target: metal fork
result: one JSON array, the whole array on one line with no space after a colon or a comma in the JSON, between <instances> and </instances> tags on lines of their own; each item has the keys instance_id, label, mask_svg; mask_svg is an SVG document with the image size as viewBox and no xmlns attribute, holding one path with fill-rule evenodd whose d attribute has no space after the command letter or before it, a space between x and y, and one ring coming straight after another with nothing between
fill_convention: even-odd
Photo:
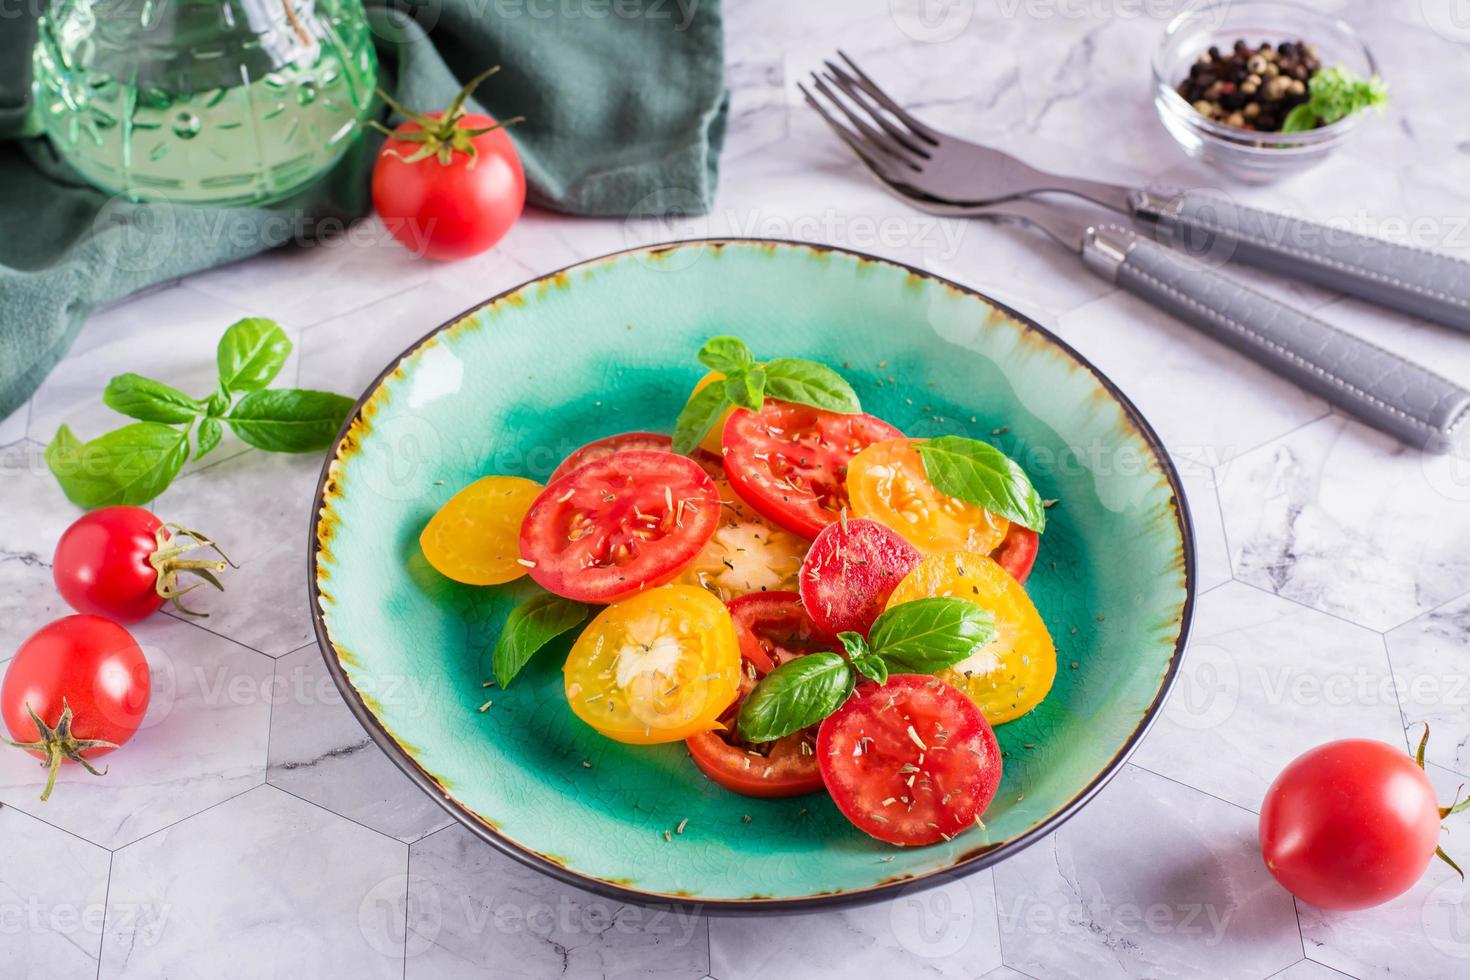
<instances>
[{"instance_id":1,"label":"metal fork","mask_svg":"<svg viewBox=\"0 0 1470 980\"><path fill-rule=\"evenodd\" d=\"M1415 247L1404 246L1283 215L1245 207L1218 193L1158 191L1053 174L1033 167L1005 152L937 131L907 112L846 55L838 52L843 64L825 61L826 77L813 72L814 85L849 122L840 134L879 171L923 195L958 204L985 203L1038 193L1063 192L1084 198L1157 229L1159 238L1364 298L1369 301L1470 331L1470 263ZM807 101L818 104L803 86Z\"/></svg>"},{"instance_id":2,"label":"metal fork","mask_svg":"<svg viewBox=\"0 0 1470 980\"><path fill-rule=\"evenodd\" d=\"M1041 195L1056 191L1105 205L1114 213L1136 193L1110 184L1047 175L1002 152L946 137L916 119L879 89L844 55L853 75L828 62L829 78L814 74L814 86L849 123L845 125L802 85L804 98L886 188L919 209L938 214L1025 223L1046 232L1056 242L1078 253L1091 271L1225 343L1374 426L1428 452L1470 452L1470 390L1387 351L1251 289L1212 268L1140 236L1115 221L1113 215L1080 205L1067 206ZM965 169L990 165L996 172L972 174L966 182L979 190L967 202L933 193Z\"/></svg>"}]
</instances>

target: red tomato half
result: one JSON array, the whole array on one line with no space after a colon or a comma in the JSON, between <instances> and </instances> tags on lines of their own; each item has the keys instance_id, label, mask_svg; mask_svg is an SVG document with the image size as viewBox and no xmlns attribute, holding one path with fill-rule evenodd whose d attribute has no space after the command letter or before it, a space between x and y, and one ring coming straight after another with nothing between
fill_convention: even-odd
<instances>
[{"instance_id":1,"label":"red tomato half","mask_svg":"<svg viewBox=\"0 0 1470 980\"><path fill-rule=\"evenodd\" d=\"M1360 909L1382 904L1409 889L1420 878L1439 845L1441 817L1433 788L1427 776L1403 750L1376 740L1351 739L1327 743L1303 754L1286 767L1268 789L1260 814L1259 837L1265 864L1278 881L1298 898L1322 908L1340 910Z\"/></svg>"},{"instance_id":2,"label":"red tomato half","mask_svg":"<svg viewBox=\"0 0 1470 980\"><path fill-rule=\"evenodd\" d=\"M1035 531L1012 522L1002 543L992 552L991 557L1019 583L1024 584L1034 566L1039 546L1039 536Z\"/></svg>"},{"instance_id":3,"label":"red tomato half","mask_svg":"<svg viewBox=\"0 0 1470 980\"><path fill-rule=\"evenodd\" d=\"M829 525L815 539L803 563L799 579L802 600L813 622L833 635L843 631L855 631L865 636L901 580L922 558L920 552L904 538L879 522L865 519L850 519Z\"/></svg>"},{"instance_id":4,"label":"red tomato half","mask_svg":"<svg viewBox=\"0 0 1470 980\"><path fill-rule=\"evenodd\" d=\"M767 519L791 532L810 538L839 518L849 503L845 483L848 463L859 451L876 442L899 437L903 434L884 421L865 414L840 414L768 399L758 414L740 408L732 414L723 431L722 446L725 470L737 494Z\"/></svg>"},{"instance_id":5,"label":"red tomato half","mask_svg":"<svg viewBox=\"0 0 1470 980\"><path fill-rule=\"evenodd\" d=\"M646 450L671 451L671 437L659 433L635 431L617 434L596 440L581 447L568 456L553 472L547 482L554 482L582 465L624 450Z\"/></svg>"},{"instance_id":6,"label":"red tomato half","mask_svg":"<svg viewBox=\"0 0 1470 980\"><path fill-rule=\"evenodd\" d=\"M390 136L378 154L372 177L373 205L390 233L413 252L436 259L456 259L484 252L501 239L521 214L525 200L525 178L517 152L506 130L502 128L472 138L477 155L455 151L446 165L433 155L410 163L406 162L423 144ZM466 114L456 121L456 128L474 130L494 125L494 119L478 114ZM419 122L406 121L394 130L395 136L421 131ZM437 120L442 113L427 113Z\"/></svg>"},{"instance_id":7,"label":"red tomato half","mask_svg":"<svg viewBox=\"0 0 1470 980\"><path fill-rule=\"evenodd\" d=\"M859 684L853 696L820 726L816 752L823 779L837 807L860 829L879 840L898 845L925 845L952 838L972 825L993 798L1000 782L1003 763L994 733L972 701L953 687L931 676L894 674L881 686L869 681Z\"/></svg>"},{"instance_id":8,"label":"red tomato half","mask_svg":"<svg viewBox=\"0 0 1470 980\"><path fill-rule=\"evenodd\" d=\"M702 733L686 740L692 760L710 779L725 788L742 795L771 798L805 794L821 789L823 784L815 753L815 729L806 729L769 744L751 745L739 740L735 733L735 718L745 695L754 687L756 679L785 662L808 653L831 648L802 609L798 594L790 592L747 593L728 602L745 666L740 697L722 717L724 731Z\"/></svg>"},{"instance_id":9,"label":"red tomato half","mask_svg":"<svg viewBox=\"0 0 1470 980\"><path fill-rule=\"evenodd\" d=\"M105 755L131 738L142 722L150 700L151 684L147 661L131 635L123 627L96 615L73 615L51 622L26 640L8 666L0 692L0 712L12 739L47 761L53 771L42 798L48 797L61 761L82 762ZM70 738L39 745L43 738L31 716L33 712L47 727L57 728L67 707L72 713ZM78 745L91 740L110 742L113 746Z\"/></svg>"},{"instance_id":10,"label":"red tomato half","mask_svg":"<svg viewBox=\"0 0 1470 980\"><path fill-rule=\"evenodd\" d=\"M672 580L706 543L718 525L720 506L713 481L693 460L669 452L627 450L583 465L551 484L533 501L520 530L520 553L532 579L556 595L588 603L610 603Z\"/></svg>"}]
</instances>

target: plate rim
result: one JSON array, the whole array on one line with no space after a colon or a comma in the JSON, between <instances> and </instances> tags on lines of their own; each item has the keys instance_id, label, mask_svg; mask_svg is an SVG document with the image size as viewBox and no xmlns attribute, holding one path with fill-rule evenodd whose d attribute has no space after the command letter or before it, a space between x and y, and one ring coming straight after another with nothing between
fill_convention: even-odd
<instances>
[{"instance_id":1,"label":"plate rim","mask_svg":"<svg viewBox=\"0 0 1470 980\"><path fill-rule=\"evenodd\" d=\"M1138 407L1093 362L1039 322L979 290L903 262L840 246L781 238L718 236L648 243L581 260L510 287L470 307L428 331L392 358L359 395L329 448L315 488L308 527L307 574L308 597L314 636L331 678L357 721L400 771L463 826L508 857L564 883L607 898L646 906L697 910L701 914L732 915L775 912L803 912L861 905L886 900L910 891L933 888L997 864L1059 829L1082 809L1119 772L1156 721L1176 679L1192 627L1197 588L1195 531L1181 477L1160 437ZM971 851L952 865L921 874L897 876L863 888L793 897L707 898L646 890L579 872L506 836L453 798L442 785L398 744L347 677L325 624L317 575L320 548L318 530L332 466L349 431L369 399L401 364L426 342L480 310L508 296L579 269L638 254L657 255L683 248L727 245L772 246L785 250L841 254L885 265L978 299L1054 345L1086 369L1120 406L1157 461L1171 489L1171 503L1181 538L1185 595L1180 614L1180 630L1158 691L1124 744L1085 787L1044 820L1018 836Z\"/></svg>"}]
</instances>

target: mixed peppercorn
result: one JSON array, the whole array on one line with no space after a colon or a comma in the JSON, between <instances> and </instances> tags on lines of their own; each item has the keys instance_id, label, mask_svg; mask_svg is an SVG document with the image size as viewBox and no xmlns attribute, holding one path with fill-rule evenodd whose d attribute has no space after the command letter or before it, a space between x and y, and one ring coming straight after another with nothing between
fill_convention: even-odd
<instances>
[{"instance_id":1,"label":"mixed peppercorn","mask_svg":"<svg viewBox=\"0 0 1470 980\"><path fill-rule=\"evenodd\" d=\"M1213 46L1191 66L1189 76L1177 86L1177 92L1199 112L1212 120L1240 129L1269 132L1279 132L1290 110L1308 101L1310 81L1322 68L1315 48L1301 41L1284 41L1276 46L1264 42L1252 48L1243 39L1236 42L1228 55Z\"/></svg>"}]
</instances>

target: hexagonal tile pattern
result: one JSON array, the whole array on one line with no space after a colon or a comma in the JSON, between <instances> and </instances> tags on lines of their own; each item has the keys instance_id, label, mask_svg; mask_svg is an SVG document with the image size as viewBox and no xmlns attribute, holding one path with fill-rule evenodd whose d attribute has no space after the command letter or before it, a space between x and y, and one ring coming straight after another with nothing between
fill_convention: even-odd
<instances>
[{"instance_id":1,"label":"hexagonal tile pattern","mask_svg":"<svg viewBox=\"0 0 1470 980\"><path fill-rule=\"evenodd\" d=\"M104 760L108 774L97 778L70 764L64 765L53 796L43 804L37 799L46 779L44 770L33 757L6 748L0 751L0 801L110 849L129 843L264 782L270 710L271 660L230 641L163 615L129 628L149 660L153 694L142 727L132 740Z\"/></svg>"},{"instance_id":2,"label":"hexagonal tile pattern","mask_svg":"<svg viewBox=\"0 0 1470 980\"><path fill-rule=\"evenodd\" d=\"M403 894L407 847L271 787L262 787L118 851L115 855L102 950L102 975L115 978L304 976L396 980L402 976L403 933L381 930L382 897Z\"/></svg>"},{"instance_id":3,"label":"hexagonal tile pattern","mask_svg":"<svg viewBox=\"0 0 1470 980\"><path fill-rule=\"evenodd\" d=\"M693 907L662 911L603 898L563 884L500 853L457 824L412 845L407 898L406 980L450 980L486 977L635 977L653 980L695 980L710 973L708 932L704 917Z\"/></svg>"},{"instance_id":4,"label":"hexagonal tile pattern","mask_svg":"<svg viewBox=\"0 0 1470 980\"><path fill-rule=\"evenodd\" d=\"M716 917L710 921L711 973L722 980L796 980L819 975L889 976L969 980L1002 965L994 883L988 869L927 889L916 888L895 896L892 901L828 912L775 916Z\"/></svg>"},{"instance_id":5,"label":"hexagonal tile pattern","mask_svg":"<svg viewBox=\"0 0 1470 980\"><path fill-rule=\"evenodd\" d=\"M1057 323L1057 332L1096 364L1140 407L1176 459L1215 468L1328 412L1327 404L1237 353L1128 294L1116 292L1064 314Z\"/></svg>"},{"instance_id":6,"label":"hexagonal tile pattern","mask_svg":"<svg viewBox=\"0 0 1470 980\"><path fill-rule=\"evenodd\" d=\"M161 517L212 536L239 567L224 574L226 593L201 588L190 595L191 606L210 615L203 626L271 656L280 656L309 642L313 636L303 575L312 502L323 459L317 454L279 454L250 450L177 480L152 506Z\"/></svg>"},{"instance_id":7,"label":"hexagonal tile pattern","mask_svg":"<svg viewBox=\"0 0 1470 980\"><path fill-rule=\"evenodd\" d=\"M1291 897L1275 883L1259 858L1254 814L1129 765L1090 804L1052 835L994 868L1001 946L1006 964L1036 977L1096 980L1107 977L1194 976L1259 980L1302 958Z\"/></svg>"},{"instance_id":8,"label":"hexagonal tile pattern","mask_svg":"<svg viewBox=\"0 0 1470 980\"><path fill-rule=\"evenodd\" d=\"M250 260L212 269L188 278L185 288L196 295L212 297L250 309L253 315L265 316L306 327L339 313L360 308L412 286L428 277L432 265L396 242L375 216L369 216L343 233L337 218L322 239L264 253Z\"/></svg>"},{"instance_id":9,"label":"hexagonal tile pattern","mask_svg":"<svg viewBox=\"0 0 1470 980\"><path fill-rule=\"evenodd\" d=\"M106 407L100 398L109 378L126 371L153 377L196 397L206 397L216 389L218 375L216 351L219 338L230 324L245 316L272 315L247 302L238 304L210 298L181 286L169 286L93 314L65 357L34 394L27 434L38 443L48 444L61 422L68 424L83 441L132 421ZM282 375L288 379L294 376L295 366L288 361ZM279 317L288 334L294 334L290 317ZM238 443L229 443L222 450L238 452Z\"/></svg>"},{"instance_id":10,"label":"hexagonal tile pattern","mask_svg":"<svg viewBox=\"0 0 1470 980\"><path fill-rule=\"evenodd\" d=\"M1470 483L1455 456L1423 456L1356 422L1335 416L1308 425L1219 469L1221 505L1236 578L1380 631L1392 628L1462 593L1470 579Z\"/></svg>"},{"instance_id":11,"label":"hexagonal tile pattern","mask_svg":"<svg viewBox=\"0 0 1470 980\"><path fill-rule=\"evenodd\" d=\"M1446 801L1470 770L1470 464L1421 456L1341 416L1272 373L1078 268L1076 257L1021 229L919 214L886 196L804 105L795 83L839 46L931 122L976 139L1003 137L1036 166L1077 173L1083 147L1089 176L1137 185L1218 186L1218 176L1179 154L1138 93L1137 67L1104 52L1146 50L1162 27L1157 17L1056 16L1056 11L863 0L836 6L748 0L725 6L727 82L733 93L718 199L710 214L571 219L532 207L494 250L456 263L424 262L389 237L380 221L160 286L96 312L30 403L0 422L0 673L23 638L68 610L55 594L48 565L57 535L75 516L41 455L62 420L86 438L125 423L99 399L110 376L137 370L196 394L213 386L218 335L245 314L277 318L297 345L278 382L357 395L392 357L443 320L526 279L608 251L699 235L775 237L845 245L967 283L1041 319L1113 378L1156 426L1180 470L1195 522L1198 597L1192 643L1165 713L1116 779L1058 831L996 867L870 906L755 918L706 917L613 902L551 880L477 841L393 768L343 705L314 646L302 576L311 499L322 457L260 454L232 437L153 504L159 515L215 535L239 563L224 595L195 593L204 621L161 614L134 628L154 667L155 699L145 727L97 779L69 766L49 803L36 800L44 775L34 759L0 746L0 977L21 979L306 976L328 980L589 977L722 980L883 976L1005 980L1189 977L1295 980L1439 980L1470 975L1470 890L1437 863L1411 892L1376 910L1332 914L1293 901L1261 866L1253 811L1280 766L1310 745L1353 734L1408 745L1430 723L1429 773ZM1307 179L1223 191L1233 199L1470 256L1463 224L1467 129L1434 87L1465 52L1429 12L1346 0L1341 13L1368 37L1394 86L1394 107ZM1245 283L1470 385L1470 346L1459 333L1258 271L1229 268Z\"/></svg>"},{"instance_id":12,"label":"hexagonal tile pattern","mask_svg":"<svg viewBox=\"0 0 1470 980\"><path fill-rule=\"evenodd\" d=\"M1195 538L1197 587L1200 592L1205 592L1231 580L1232 574L1216 488L1216 480L1213 470L1190 461L1177 461L1182 485L1191 515Z\"/></svg>"},{"instance_id":13,"label":"hexagonal tile pattern","mask_svg":"<svg viewBox=\"0 0 1470 980\"><path fill-rule=\"evenodd\" d=\"M345 705L341 694L329 676L318 647L314 644L280 658L276 664L267 779L271 784L407 843L448 825L453 819L384 755Z\"/></svg>"},{"instance_id":14,"label":"hexagonal tile pattern","mask_svg":"<svg viewBox=\"0 0 1470 980\"><path fill-rule=\"evenodd\" d=\"M1426 756L1430 761L1470 778L1470 594L1431 611L1386 634L1389 655L1398 683L1398 693L1407 737L1416 745L1427 722L1432 728Z\"/></svg>"},{"instance_id":15,"label":"hexagonal tile pattern","mask_svg":"<svg viewBox=\"0 0 1470 980\"><path fill-rule=\"evenodd\" d=\"M80 511L67 502L43 461L43 447L28 440L0 449L0 530L0 655L10 656L27 637L49 621L72 612L55 591L50 567L57 539Z\"/></svg>"},{"instance_id":16,"label":"hexagonal tile pattern","mask_svg":"<svg viewBox=\"0 0 1470 980\"><path fill-rule=\"evenodd\" d=\"M1399 743L1401 726L1394 682L1379 634L1234 581L1199 598L1190 645L1163 714L1133 758L1135 764L1251 810L1257 810L1272 777L1294 757L1317 744L1339 738L1366 737ZM1201 757L1212 760L1208 768L1200 765Z\"/></svg>"},{"instance_id":17,"label":"hexagonal tile pattern","mask_svg":"<svg viewBox=\"0 0 1470 980\"><path fill-rule=\"evenodd\" d=\"M1363 980L1400 980L1404 977L1425 978L1453 978L1470 976L1470 885L1437 859L1433 860L1421 880L1408 892L1377 908L1354 912L1333 912L1319 909L1300 901L1296 902L1306 954L1310 959ZM1463 778L1432 764L1426 768L1442 799L1448 802ZM1445 847L1452 851L1458 847L1454 832L1445 837Z\"/></svg>"},{"instance_id":18,"label":"hexagonal tile pattern","mask_svg":"<svg viewBox=\"0 0 1470 980\"><path fill-rule=\"evenodd\" d=\"M98 975L98 958L110 864L109 852L12 809L0 809L0 976L54 980L92 980Z\"/></svg>"}]
</instances>

